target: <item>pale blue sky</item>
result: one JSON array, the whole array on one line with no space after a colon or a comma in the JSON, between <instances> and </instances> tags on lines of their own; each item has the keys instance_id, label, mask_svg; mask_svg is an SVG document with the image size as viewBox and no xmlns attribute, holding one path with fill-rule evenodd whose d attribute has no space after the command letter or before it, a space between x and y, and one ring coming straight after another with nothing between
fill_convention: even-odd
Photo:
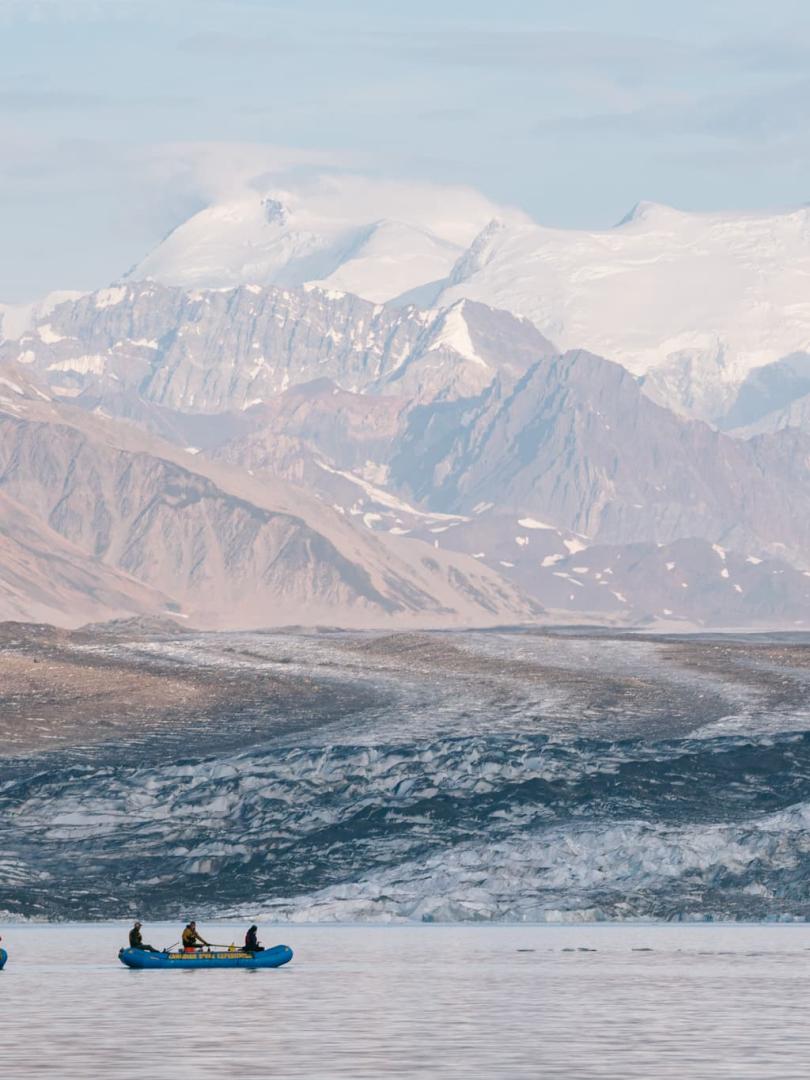
<instances>
[{"instance_id":1,"label":"pale blue sky","mask_svg":"<svg viewBox=\"0 0 810 1080\"><path fill-rule=\"evenodd\" d=\"M609 226L641 198L697 209L787 206L810 200L810 4L805 0L554 0L295 0L0 0L0 300L25 300L57 287L84 288L105 284L142 256L173 224L209 200L232 168L248 168L252 150L259 162L265 146L291 149L282 158L398 178L470 184L498 202L518 205L546 224Z\"/></svg>"}]
</instances>

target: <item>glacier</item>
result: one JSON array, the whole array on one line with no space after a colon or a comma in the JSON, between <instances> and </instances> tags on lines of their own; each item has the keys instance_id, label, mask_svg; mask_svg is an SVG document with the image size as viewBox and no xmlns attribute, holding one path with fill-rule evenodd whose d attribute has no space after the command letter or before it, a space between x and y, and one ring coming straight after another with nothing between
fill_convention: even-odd
<instances>
[{"instance_id":1,"label":"glacier","mask_svg":"<svg viewBox=\"0 0 810 1080\"><path fill-rule=\"evenodd\" d=\"M299 921L418 920L574 921L586 918L679 917L756 918L773 912L810 916L805 884L810 867L810 734L675 741L649 746L636 741L558 740L541 737L476 737L376 746L285 747L154 769L74 767L66 777L47 770L2 784L0 818L4 839L0 878L5 908L25 914L107 917L135 910L171 918L184 904L200 911Z\"/></svg>"},{"instance_id":2,"label":"glacier","mask_svg":"<svg viewBox=\"0 0 810 1080\"><path fill-rule=\"evenodd\" d=\"M227 701L146 728L102 723L61 746L21 749L5 758L0 791L0 908L23 918L179 917L186 912L304 922L549 922L594 920L810 918L805 885L810 866L810 715L800 705L807 692L806 637L675 639L558 632L551 635L498 633L428 635L274 634L185 635L116 643L83 639L76 655L178 670L200 668L215 680L229 679ZM244 706L239 689L271 670L309 695L283 708L248 694Z\"/></svg>"}]
</instances>

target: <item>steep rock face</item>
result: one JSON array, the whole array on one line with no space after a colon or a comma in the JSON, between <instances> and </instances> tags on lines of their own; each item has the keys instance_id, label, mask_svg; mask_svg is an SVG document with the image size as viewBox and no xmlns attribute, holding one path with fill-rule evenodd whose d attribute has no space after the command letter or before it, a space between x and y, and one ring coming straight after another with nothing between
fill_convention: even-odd
<instances>
[{"instance_id":1,"label":"steep rock face","mask_svg":"<svg viewBox=\"0 0 810 1080\"><path fill-rule=\"evenodd\" d=\"M766 414L750 424L733 429L734 436L749 438L759 435L777 433L789 428L794 428L810 435L810 393L793 400L783 408L778 408Z\"/></svg>"},{"instance_id":2,"label":"steep rock face","mask_svg":"<svg viewBox=\"0 0 810 1080\"><path fill-rule=\"evenodd\" d=\"M742 384L732 407L719 423L722 428L746 435L755 432L775 431L787 426L805 427L802 417L810 391L810 353L800 352L751 371Z\"/></svg>"},{"instance_id":3,"label":"steep rock face","mask_svg":"<svg viewBox=\"0 0 810 1080\"><path fill-rule=\"evenodd\" d=\"M342 390L331 381L325 379L293 388L244 414L241 432L211 448L212 455L235 466L280 476L312 491L322 491L325 469L352 470L360 477L385 482L391 449L407 421L409 402L400 397L360 395Z\"/></svg>"},{"instance_id":4,"label":"steep rock face","mask_svg":"<svg viewBox=\"0 0 810 1080\"><path fill-rule=\"evenodd\" d=\"M97 616L100 611L113 617L174 610L176 606L169 597L91 556L79 546L70 543L58 532L48 526L17 501L0 491L0 620L17 619L32 619L55 624L81 624Z\"/></svg>"},{"instance_id":5,"label":"steep rock face","mask_svg":"<svg viewBox=\"0 0 810 1080\"><path fill-rule=\"evenodd\" d=\"M554 350L531 324L474 304L461 303L447 312L389 308L348 295L314 289L290 290L252 286L221 292L187 292L150 283L115 286L59 306L21 340L0 346L0 361L23 363L42 374L57 395L101 405L121 403L122 394L169 410L211 414L249 408L295 385L328 377L347 390L406 396L417 401L478 395L498 373L504 381L516 380L535 359Z\"/></svg>"},{"instance_id":6,"label":"steep rock face","mask_svg":"<svg viewBox=\"0 0 810 1080\"><path fill-rule=\"evenodd\" d=\"M186 611L191 606L209 618L216 612L243 609L249 602L253 616L263 616L259 606L264 599L266 621L274 622L274 607L280 600L302 605L315 596L326 604L371 603L388 610L396 607L374 589L364 575L324 539L291 516L269 512L220 489L207 479L159 458L100 448L74 428L20 424L1 432L0 484L5 491L25 501L51 528L83 550L176 597Z\"/></svg>"},{"instance_id":7,"label":"steep rock face","mask_svg":"<svg viewBox=\"0 0 810 1080\"><path fill-rule=\"evenodd\" d=\"M807 484L810 440L797 433L791 441L762 439L752 446L717 433L700 422L685 422L649 401L625 369L586 353L576 352L538 363L511 391L495 385L479 403L452 403L416 409L392 467L392 478L418 499L429 499L433 509L470 514L477 505L488 504L537 517L603 542L626 543L641 540L667 543L683 537L704 536L744 551L786 553L807 566L810 549Z\"/></svg>"}]
</instances>

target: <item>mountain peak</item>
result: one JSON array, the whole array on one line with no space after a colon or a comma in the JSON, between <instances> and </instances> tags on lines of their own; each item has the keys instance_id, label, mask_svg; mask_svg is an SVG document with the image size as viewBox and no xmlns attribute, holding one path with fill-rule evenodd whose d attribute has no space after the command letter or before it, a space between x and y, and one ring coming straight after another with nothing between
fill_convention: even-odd
<instances>
[{"instance_id":1,"label":"mountain peak","mask_svg":"<svg viewBox=\"0 0 810 1080\"><path fill-rule=\"evenodd\" d=\"M268 196L262 199L262 205L264 209L265 219L268 224L284 226L288 224L289 218L289 212L284 203L277 199Z\"/></svg>"},{"instance_id":2,"label":"mountain peak","mask_svg":"<svg viewBox=\"0 0 810 1080\"><path fill-rule=\"evenodd\" d=\"M443 283L461 253L499 209L474 192L464 189L437 189L426 186L378 182L350 176L328 176L308 183L300 189L267 187L209 205L178 226L127 275L131 278L151 278L161 283L189 288L224 288L246 283L277 284L288 287L314 282L358 294L374 302L385 302L432 283Z\"/></svg>"},{"instance_id":3,"label":"mountain peak","mask_svg":"<svg viewBox=\"0 0 810 1080\"><path fill-rule=\"evenodd\" d=\"M682 212L665 204L647 200L640 200L622 217L614 228L618 228L638 222L649 222L653 219L682 215Z\"/></svg>"}]
</instances>

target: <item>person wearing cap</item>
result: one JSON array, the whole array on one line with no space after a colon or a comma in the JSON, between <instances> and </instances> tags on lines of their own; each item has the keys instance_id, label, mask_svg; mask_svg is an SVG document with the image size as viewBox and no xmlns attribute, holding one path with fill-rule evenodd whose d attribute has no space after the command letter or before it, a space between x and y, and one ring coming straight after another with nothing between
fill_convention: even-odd
<instances>
[{"instance_id":1,"label":"person wearing cap","mask_svg":"<svg viewBox=\"0 0 810 1080\"><path fill-rule=\"evenodd\" d=\"M187 924L182 933L182 943L185 951L195 951L200 945L209 946L208 942L201 938L196 929L196 922L192 920Z\"/></svg>"},{"instance_id":2,"label":"person wearing cap","mask_svg":"<svg viewBox=\"0 0 810 1080\"><path fill-rule=\"evenodd\" d=\"M158 950L147 944L143 943L141 931L142 925L140 921L136 921L129 933L129 947L142 950L142 951L157 952Z\"/></svg>"},{"instance_id":3,"label":"person wearing cap","mask_svg":"<svg viewBox=\"0 0 810 1080\"><path fill-rule=\"evenodd\" d=\"M254 953L264 951L264 949L259 943L257 935L257 926L252 924L246 934L245 941L245 951Z\"/></svg>"}]
</instances>

